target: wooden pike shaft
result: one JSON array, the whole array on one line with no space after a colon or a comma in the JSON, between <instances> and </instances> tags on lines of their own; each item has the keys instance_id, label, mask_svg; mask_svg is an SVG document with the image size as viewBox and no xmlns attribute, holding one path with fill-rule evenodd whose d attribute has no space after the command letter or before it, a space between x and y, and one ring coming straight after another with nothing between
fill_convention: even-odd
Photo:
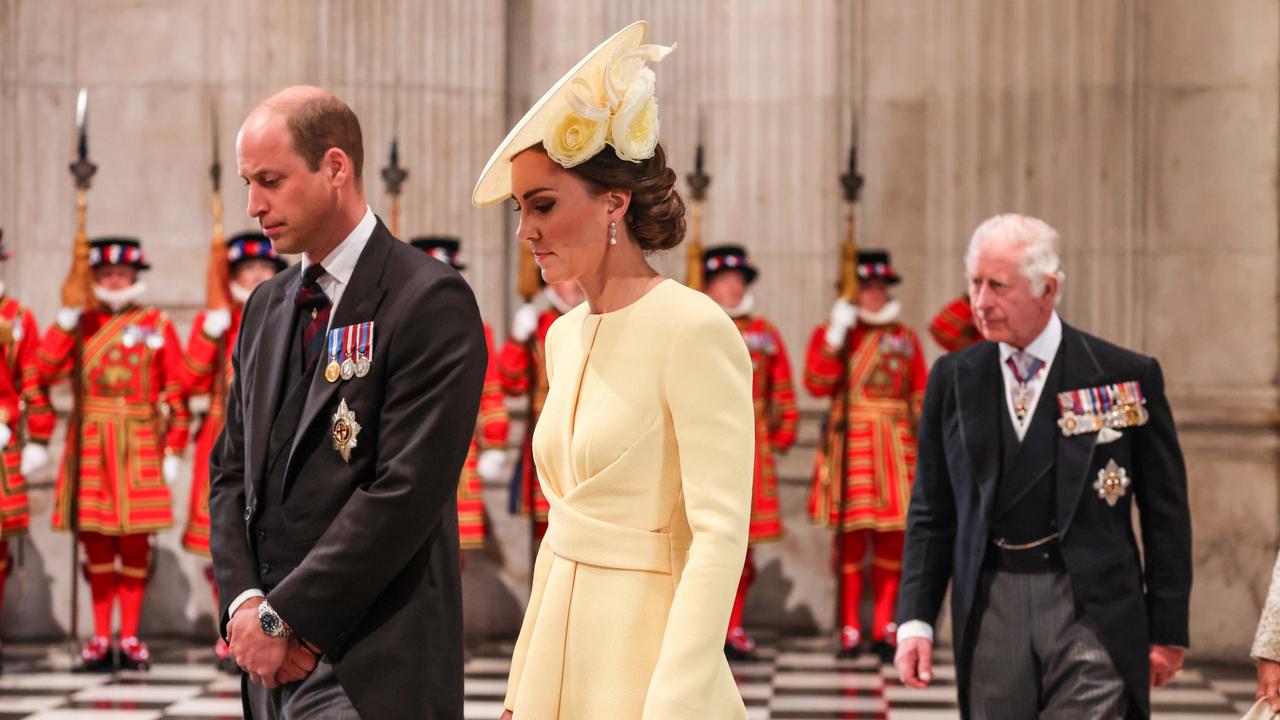
<instances>
[{"instance_id":1,"label":"wooden pike shaft","mask_svg":"<svg viewBox=\"0 0 1280 720\"><path fill-rule=\"evenodd\" d=\"M702 228L703 200L692 200L690 235L686 251L686 285L692 289L700 291L704 290L704 280L702 262L703 249L701 240Z\"/></svg>"}]
</instances>

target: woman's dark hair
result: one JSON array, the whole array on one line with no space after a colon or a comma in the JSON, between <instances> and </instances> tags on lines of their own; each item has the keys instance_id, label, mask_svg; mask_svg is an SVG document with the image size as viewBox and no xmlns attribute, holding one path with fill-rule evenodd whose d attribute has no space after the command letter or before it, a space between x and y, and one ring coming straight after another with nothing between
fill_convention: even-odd
<instances>
[{"instance_id":1,"label":"woman's dark hair","mask_svg":"<svg viewBox=\"0 0 1280 720\"><path fill-rule=\"evenodd\" d=\"M628 212L624 220L631 237L647 253L674 248L683 240L686 228L684 203L676 189L677 175L667 164L664 149L660 143L650 159L634 162L619 159L611 145L607 146L589 160L566 170L588 183L597 194L616 189L629 190L632 194Z\"/></svg>"}]
</instances>

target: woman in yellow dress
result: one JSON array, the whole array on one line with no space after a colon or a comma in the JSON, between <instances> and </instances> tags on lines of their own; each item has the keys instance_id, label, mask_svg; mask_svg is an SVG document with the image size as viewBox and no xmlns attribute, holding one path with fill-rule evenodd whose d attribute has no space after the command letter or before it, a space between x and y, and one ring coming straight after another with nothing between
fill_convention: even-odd
<instances>
[{"instance_id":1,"label":"woman in yellow dress","mask_svg":"<svg viewBox=\"0 0 1280 720\"><path fill-rule=\"evenodd\" d=\"M533 442L540 487L550 503L549 526L535 562L533 590L512 660L504 717L519 720L695 720L745 719L744 705L722 651L723 637L745 555L751 498L754 439L750 356L733 322L706 296L658 275L647 263L646 254L678 245L684 234L684 208L658 139L653 71L646 64L660 60L671 49L642 43L647 23L629 25L586 57L526 114L489 161L474 190L473 204L487 207L514 195L519 217L518 238L535 257L547 283L576 279L588 300L552 325L546 343L550 389Z\"/></svg>"}]
</instances>

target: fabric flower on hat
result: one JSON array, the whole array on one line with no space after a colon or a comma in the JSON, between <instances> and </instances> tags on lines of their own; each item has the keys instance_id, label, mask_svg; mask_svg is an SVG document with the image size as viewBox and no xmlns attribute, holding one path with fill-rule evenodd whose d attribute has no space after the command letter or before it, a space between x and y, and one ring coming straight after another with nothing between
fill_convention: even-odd
<instances>
[{"instance_id":1,"label":"fabric flower on hat","mask_svg":"<svg viewBox=\"0 0 1280 720\"><path fill-rule=\"evenodd\" d=\"M658 141L659 129L655 93L656 77L645 63L661 61L676 46L641 45L614 56L600 73L590 78L575 78L566 90L567 107L560 118L549 124L543 144L549 156L563 167L570 168L586 161L601 151L607 142L621 159L636 162L652 157Z\"/></svg>"}]
</instances>

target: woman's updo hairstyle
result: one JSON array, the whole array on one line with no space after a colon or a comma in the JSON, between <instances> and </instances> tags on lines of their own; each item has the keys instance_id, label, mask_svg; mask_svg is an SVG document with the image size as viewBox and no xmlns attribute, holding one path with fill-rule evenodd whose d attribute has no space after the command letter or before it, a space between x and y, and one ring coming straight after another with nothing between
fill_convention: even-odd
<instances>
[{"instance_id":1,"label":"woman's updo hairstyle","mask_svg":"<svg viewBox=\"0 0 1280 720\"><path fill-rule=\"evenodd\" d=\"M677 175L667 164L663 146L658 144L651 158L637 162L620 159L609 145L588 160L566 170L588 183L597 195L616 189L631 191L631 201L624 221L632 239L647 253L674 248L682 242L686 228L684 203L676 188Z\"/></svg>"}]
</instances>

